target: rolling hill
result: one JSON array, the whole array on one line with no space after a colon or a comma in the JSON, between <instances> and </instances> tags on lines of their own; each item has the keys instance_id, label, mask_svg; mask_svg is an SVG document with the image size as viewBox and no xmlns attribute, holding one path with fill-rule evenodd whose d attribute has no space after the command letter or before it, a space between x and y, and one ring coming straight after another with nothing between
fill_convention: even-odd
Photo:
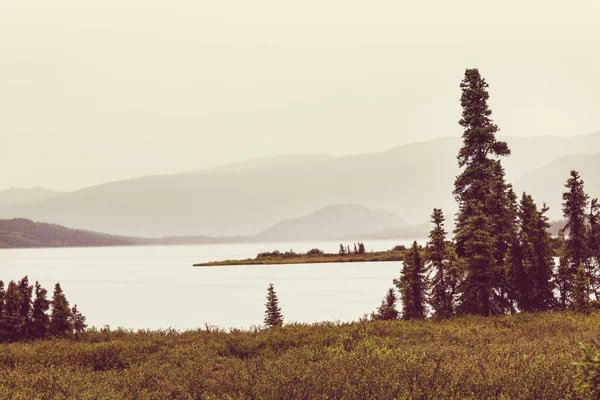
<instances>
[{"instance_id":1,"label":"rolling hill","mask_svg":"<svg viewBox=\"0 0 600 400\"><path fill-rule=\"evenodd\" d=\"M323 240L344 238L348 237L361 238L367 234L371 234L382 229L401 229L407 226L405 221L393 214L383 210L373 210L357 205L348 204L344 205L331 205L320 209L308 215L298 218L283 221L271 227L252 237L253 240L266 241Z\"/></svg>"},{"instance_id":2,"label":"rolling hill","mask_svg":"<svg viewBox=\"0 0 600 400\"><path fill-rule=\"evenodd\" d=\"M21 217L103 232L109 232L138 237L187 236L207 235L212 237L233 236L250 236L263 231L284 220L308 214L331 204L359 204L371 209L385 209L412 224L419 224L427 220L433 207L442 207L449 221L457 208L452 193L454 180L459 171L455 157L462 141L459 136L400 146L385 152L338 157L318 155L302 155L275 157L228 165L211 169L174 175L148 176L97 185L32 203L0 206L0 218ZM538 136L525 138L498 136L507 141L512 151L512 156L503 161L509 181L516 182L517 189L530 191L539 202L546 199L552 207L551 218L560 218L560 210L555 204L560 202L563 182L572 168L588 168L581 174L591 190L600 180L599 172L593 161L582 162L583 157L568 154L593 154L600 146L600 133L573 137Z\"/></svg>"}]
</instances>

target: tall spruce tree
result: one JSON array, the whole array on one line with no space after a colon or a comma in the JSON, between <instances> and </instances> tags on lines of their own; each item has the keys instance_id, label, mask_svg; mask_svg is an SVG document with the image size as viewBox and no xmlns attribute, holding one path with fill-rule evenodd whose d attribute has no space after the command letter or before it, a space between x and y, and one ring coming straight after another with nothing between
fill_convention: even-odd
<instances>
[{"instance_id":1,"label":"tall spruce tree","mask_svg":"<svg viewBox=\"0 0 600 400\"><path fill-rule=\"evenodd\" d=\"M444 228L445 219L442 210L435 208L431 217L431 222L435 225L429 235L429 240L427 244L428 264L428 269L433 270L433 274L430 301L434 316L438 318L448 318L453 315L452 280L446 269L448 256L446 248L446 232Z\"/></svg>"},{"instance_id":2,"label":"tall spruce tree","mask_svg":"<svg viewBox=\"0 0 600 400\"><path fill-rule=\"evenodd\" d=\"M47 336L50 323L50 319L48 313L50 306L50 302L47 298L47 290L44 288L36 280L35 287L35 297L32 308L31 336L35 338L43 338Z\"/></svg>"},{"instance_id":3,"label":"tall spruce tree","mask_svg":"<svg viewBox=\"0 0 600 400\"><path fill-rule=\"evenodd\" d=\"M283 316L280 309L279 304L278 298L274 289L274 285L270 282L267 292L267 298L265 314L264 323L269 327L273 327L282 326L283 322Z\"/></svg>"},{"instance_id":4,"label":"tall spruce tree","mask_svg":"<svg viewBox=\"0 0 600 400\"><path fill-rule=\"evenodd\" d=\"M491 119L492 113L487 104L489 98L487 82L481 76L477 69L467 69L460 86L462 90L461 103L463 109L462 118L459 123L463 128L463 145L458 154L458 164L463 170L456 180L454 194L459 206L455 227L456 249L458 257L462 259L465 267L465 280L461 286L460 308L462 312L486 314L502 312L507 308L508 298L505 275L508 244L513 216L510 212L509 188L504 181L504 171L498 158L509 155L510 151L506 143L495 139L499 128Z\"/></svg>"},{"instance_id":5,"label":"tall spruce tree","mask_svg":"<svg viewBox=\"0 0 600 400\"><path fill-rule=\"evenodd\" d=\"M425 276L425 267L420 253L420 249L416 241L415 241L403 260L403 266L400 279L395 279L394 283L399 290L402 303L402 318L405 320L426 318L426 296L427 284Z\"/></svg>"},{"instance_id":6,"label":"tall spruce tree","mask_svg":"<svg viewBox=\"0 0 600 400\"><path fill-rule=\"evenodd\" d=\"M21 308L20 312L23 320L23 325L21 334L23 339L30 338L31 334L31 317L32 295L33 286L29 284L28 277L24 276L18 283L18 287L21 295Z\"/></svg>"},{"instance_id":7,"label":"tall spruce tree","mask_svg":"<svg viewBox=\"0 0 600 400\"><path fill-rule=\"evenodd\" d=\"M21 312L22 302L22 296L17 283L11 280L8 285L5 293L4 314L4 318L7 340L12 341L17 341L23 339L24 319Z\"/></svg>"},{"instance_id":8,"label":"tall spruce tree","mask_svg":"<svg viewBox=\"0 0 600 400\"><path fill-rule=\"evenodd\" d=\"M71 308L69 308L69 304L61 288L60 283L56 283L54 290L52 302L52 307L50 327L50 335L60 337L70 336L73 331Z\"/></svg>"},{"instance_id":9,"label":"tall spruce tree","mask_svg":"<svg viewBox=\"0 0 600 400\"><path fill-rule=\"evenodd\" d=\"M554 267L553 254L550 235L548 231L549 227L548 219L545 215L548 209L545 205L540 211L530 195L524 193L521 200L518 213L519 219L519 237L518 250L517 256L512 259L512 265L513 269L512 278L514 294L519 309L523 311L541 311L549 309L555 305L554 287L552 279Z\"/></svg>"},{"instance_id":10,"label":"tall spruce tree","mask_svg":"<svg viewBox=\"0 0 600 400\"><path fill-rule=\"evenodd\" d=\"M577 171L571 170L570 176L565 185L566 190L563 194L563 215L566 221L563 230L566 235L564 247L563 261L564 265L560 272L559 277L566 299L565 303L575 301L574 287L579 273L579 267L585 268L588 251L586 216L586 212L588 201L588 197L584 190L584 183ZM584 280L580 279L576 282L580 285L585 281L589 284L589 278ZM581 288L578 288L578 294L582 293Z\"/></svg>"},{"instance_id":11,"label":"tall spruce tree","mask_svg":"<svg viewBox=\"0 0 600 400\"><path fill-rule=\"evenodd\" d=\"M372 314L372 318L375 320L397 320L400 314L396 307L398 299L395 292L393 288L390 288L387 293L381 304L377 310L377 312Z\"/></svg>"}]
</instances>

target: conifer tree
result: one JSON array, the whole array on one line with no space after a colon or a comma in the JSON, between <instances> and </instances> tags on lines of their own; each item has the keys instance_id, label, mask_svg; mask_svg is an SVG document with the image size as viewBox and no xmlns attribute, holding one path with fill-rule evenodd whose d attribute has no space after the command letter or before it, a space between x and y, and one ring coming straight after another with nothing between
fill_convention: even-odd
<instances>
[{"instance_id":1,"label":"conifer tree","mask_svg":"<svg viewBox=\"0 0 600 400\"><path fill-rule=\"evenodd\" d=\"M402 318L405 320L425 318L426 310L426 293L427 285L425 275L425 269L417 242L415 241L403 261L403 266L400 279L395 279L394 283L399 290L402 303Z\"/></svg>"},{"instance_id":2,"label":"conifer tree","mask_svg":"<svg viewBox=\"0 0 600 400\"><path fill-rule=\"evenodd\" d=\"M54 290L52 302L52 308L50 326L50 335L59 337L70 336L73 331L71 309L69 308L69 304L65 296L59 283L56 283Z\"/></svg>"},{"instance_id":3,"label":"conifer tree","mask_svg":"<svg viewBox=\"0 0 600 400\"><path fill-rule=\"evenodd\" d=\"M376 313L373 313L372 317L376 320L397 320L399 316L399 312L396 307L398 299L395 292L393 288L390 288L387 293Z\"/></svg>"},{"instance_id":4,"label":"conifer tree","mask_svg":"<svg viewBox=\"0 0 600 400\"><path fill-rule=\"evenodd\" d=\"M591 199L590 210L588 217L589 228L588 239L588 259L587 266L591 289L596 301L600 300L600 205L597 198Z\"/></svg>"},{"instance_id":5,"label":"conifer tree","mask_svg":"<svg viewBox=\"0 0 600 400\"><path fill-rule=\"evenodd\" d=\"M580 312L584 312L588 311L589 299L589 294L588 290L589 284L589 280L584 268L581 264L577 270L574 280L573 291L573 307L576 311Z\"/></svg>"},{"instance_id":6,"label":"conifer tree","mask_svg":"<svg viewBox=\"0 0 600 400\"><path fill-rule=\"evenodd\" d=\"M498 128L491 118L492 113L487 104L489 98L487 82L480 75L478 69L468 69L460 86L462 90L461 103L463 109L462 118L459 123L463 128L463 145L458 154L458 164L463 170L456 180L454 194L459 206L455 228L456 248L457 256L461 258L466 269L465 282L461 285L461 312L490 314L504 311L507 307L508 299L506 278L508 242L511 236L510 230L513 226L514 215L510 211L510 187L504 183L504 171L498 158L509 155L510 151L506 143L496 140ZM483 240L476 236L481 232L485 233Z\"/></svg>"},{"instance_id":7,"label":"conifer tree","mask_svg":"<svg viewBox=\"0 0 600 400\"><path fill-rule=\"evenodd\" d=\"M545 205L540 211L529 194L524 193L519 206L519 254L512 260L513 268L513 279L515 298L520 309L524 311L543 311L553 307L555 300L553 292L554 286L552 281L554 265L548 219L545 215L548 209Z\"/></svg>"},{"instance_id":8,"label":"conifer tree","mask_svg":"<svg viewBox=\"0 0 600 400\"><path fill-rule=\"evenodd\" d=\"M7 338L10 341L16 341L21 340L24 326L24 320L21 313L22 299L18 284L11 280L8 285L5 293L4 316Z\"/></svg>"},{"instance_id":9,"label":"conifer tree","mask_svg":"<svg viewBox=\"0 0 600 400\"><path fill-rule=\"evenodd\" d=\"M21 333L22 338L26 339L30 337L31 325L31 317L32 295L33 286L29 285L28 277L24 276L18 283L19 290L21 295L21 308L20 313L23 321L23 325Z\"/></svg>"},{"instance_id":10,"label":"conifer tree","mask_svg":"<svg viewBox=\"0 0 600 400\"><path fill-rule=\"evenodd\" d=\"M283 322L283 318L276 293L274 289L274 285L270 282L267 292L267 298L265 315L264 322L268 327L273 327L282 326Z\"/></svg>"},{"instance_id":11,"label":"conifer tree","mask_svg":"<svg viewBox=\"0 0 600 400\"><path fill-rule=\"evenodd\" d=\"M577 171L572 170L565 186L566 190L563 194L563 215L566 221L563 230L567 235L564 246L564 264L565 269L561 272L560 277L566 296L569 300L574 301L574 288L575 282L580 266L585 268L588 251L586 216L586 210L588 201L588 197L584 190L584 183ZM589 279L584 280L589 283Z\"/></svg>"},{"instance_id":12,"label":"conifer tree","mask_svg":"<svg viewBox=\"0 0 600 400\"><path fill-rule=\"evenodd\" d=\"M81 313L78 309L76 303L71 310L72 319L72 323L75 335L79 335L86 331L87 326L86 323L86 318Z\"/></svg>"},{"instance_id":13,"label":"conifer tree","mask_svg":"<svg viewBox=\"0 0 600 400\"><path fill-rule=\"evenodd\" d=\"M490 218L484 213L483 206L478 202L465 209L468 215L461 233L466 239L463 244L463 259L461 260L464 265L465 275L458 288L459 296L459 303L456 308L459 313L486 315L499 312L494 303L493 292L493 281L495 269L494 242L491 233L491 225Z\"/></svg>"},{"instance_id":14,"label":"conifer tree","mask_svg":"<svg viewBox=\"0 0 600 400\"><path fill-rule=\"evenodd\" d=\"M36 280L35 287L35 298L32 309L32 314L31 335L35 338L43 338L47 336L50 323L50 319L48 313L50 306L50 302L47 298L47 290L44 288Z\"/></svg>"},{"instance_id":15,"label":"conifer tree","mask_svg":"<svg viewBox=\"0 0 600 400\"><path fill-rule=\"evenodd\" d=\"M434 316L441 318L450 318L453 314L453 305L451 280L446 269L447 265L446 236L446 232L444 228L445 219L442 210L435 208L431 216L434 227L429 235L429 242L427 243L428 257L428 269L433 269L433 274L430 301Z\"/></svg>"}]
</instances>

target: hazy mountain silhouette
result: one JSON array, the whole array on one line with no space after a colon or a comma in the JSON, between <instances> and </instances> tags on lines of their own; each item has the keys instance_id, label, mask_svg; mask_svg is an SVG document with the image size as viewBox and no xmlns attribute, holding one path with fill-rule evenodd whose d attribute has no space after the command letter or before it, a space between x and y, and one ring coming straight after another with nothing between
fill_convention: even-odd
<instances>
[{"instance_id":1,"label":"hazy mountain silhouette","mask_svg":"<svg viewBox=\"0 0 600 400\"><path fill-rule=\"evenodd\" d=\"M600 197L600 153L597 154L573 154L560 157L540 168L535 169L527 173L515 183L515 187L519 194L523 191L528 191L540 205L545 201L550 208L549 213L552 219L558 219L562 217L562 194L565 190L564 186L572 169L577 170L584 182L585 191L592 197Z\"/></svg>"},{"instance_id":2,"label":"hazy mountain silhouette","mask_svg":"<svg viewBox=\"0 0 600 400\"><path fill-rule=\"evenodd\" d=\"M302 217L286 220L279 223L254 236L254 240L270 241L283 240L302 240L337 239L343 237L353 236L358 239L366 234L370 234L382 229L400 229L407 226L406 222L397 216L384 210L371 210L363 206L350 204L344 205L332 205L324 207L312 213Z\"/></svg>"},{"instance_id":3,"label":"hazy mountain silhouette","mask_svg":"<svg viewBox=\"0 0 600 400\"><path fill-rule=\"evenodd\" d=\"M216 236L248 236L264 230L284 220L309 214L330 204L358 204L373 209L384 209L398 216L410 224L420 224L428 220L433 207L442 207L450 222L457 207L452 194L454 180L459 171L455 157L462 142L459 136L399 146L386 152L339 157L316 155L301 155L272 157L176 175L148 176L89 187L34 203L0 207L0 218L22 217L104 232L109 232L138 237L187 236L201 235ZM508 180L514 182L536 168L542 167L567 154L591 154L600 149L600 133L569 138L548 136L521 138L500 136L500 140L507 140L513 154L504 161ZM558 166L552 178L559 182L545 192L537 187L544 184L546 178L521 179L516 189L531 191L537 201L560 202L563 183L581 156L572 156ZM581 170L583 178L590 189L598 180L598 174Z\"/></svg>"},{"instance_id":4,"label":"hazy mountain silhouette","mask_svg":"<svg viewBox=\"0 0 600 400\"><path fill-rule=\"evenodd\" d=\"M58 196L58 195L62 193L41 187L27 188L21 188L11 187L11 188L0 190L0 206L12 205L26 203L37 202Z\"/></svg>"}]
</instances>

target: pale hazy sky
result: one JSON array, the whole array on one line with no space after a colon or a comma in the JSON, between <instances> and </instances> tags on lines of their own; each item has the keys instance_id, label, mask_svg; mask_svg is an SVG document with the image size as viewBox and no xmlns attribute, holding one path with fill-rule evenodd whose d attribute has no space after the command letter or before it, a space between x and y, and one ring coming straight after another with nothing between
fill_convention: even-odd
<instances>
[{"instance_id":1,"label":"pale hazy sky","mask_svg":"<svg viewBox=\"0 0 600 400\"><path fill-rule=\"evenodd\" d=\"M600 131L600 1L514 1L454 1L252 0L0 0L0 187L40 185L65 191L106 181L154 173L172 173L272 154L314 152L342 154L384 150L403 143L460 134L459 83L465 68L478 67L491 86L491 105L502 134L519 136L544 134L573 135Z\"/></svg>"}]
</instances>

